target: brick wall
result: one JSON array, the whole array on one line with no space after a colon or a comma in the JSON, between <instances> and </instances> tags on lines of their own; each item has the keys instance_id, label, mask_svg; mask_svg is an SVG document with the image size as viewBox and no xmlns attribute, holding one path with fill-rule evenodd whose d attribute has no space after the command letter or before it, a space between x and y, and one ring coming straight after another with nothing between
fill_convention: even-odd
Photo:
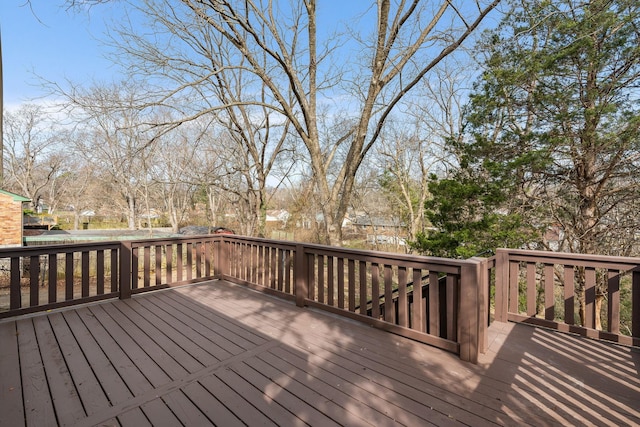
<instances>
[{"instance_id":1,"label":"brick wall","mask_svg":"<svg viewBox=\"0 0 640 427\"><path fill-rule=\"evenodd\" d=\"M22 201L16 201L10 196L0 193L0 246L9 245L22 245L22 238L23 222Z\"/></svg>"}]
</instances>

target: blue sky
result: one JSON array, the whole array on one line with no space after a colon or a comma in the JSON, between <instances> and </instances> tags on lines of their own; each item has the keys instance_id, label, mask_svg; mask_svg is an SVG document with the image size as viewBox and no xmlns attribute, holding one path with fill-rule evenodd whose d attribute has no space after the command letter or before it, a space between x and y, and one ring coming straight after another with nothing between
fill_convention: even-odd
<instances>
[{"instance_id":1,"label":"blue sky","mask_svg":"<svg viewBox=\"0 0 640 427\"><path fill-rule=\"evenodd\" d=\"M107 5L95 6L86 11L77 13L65 10L62 6L63 0L0 0L0 29L2 37L4 84L4 108L10 108L46 95L46 91L42 86L41 78L64 85L67 79L76 84L89 86L93 82L107 82L120 79L117 68L105 57L109 49L99 40L105 38L105 22L117 20L123 9L122 3L116 1ZM372 7L372 3L364 0L322 0L318 6L320 32L329 25L335 28L354 25L354 17ZM375 20L373 9L369 9L366 19Z\"/></svg>"},{"instance_id":2,"label":"blue sky","mask_svg":"<svg viewBox=\"0 0 640 427\"><path fill-rule=\"evenodd\" d=\"M117 80L118 69L105 58L107 47L99 40L104 38L105 30L105 22L112 22L122 10L118 3L93 7L87 11L78 13L65 10L62 6L63 0L30 0L30 6L27 0L0 0L0 26L2 41L4 84L4 99L5 109L47 95L40 78L63 84L67 78L76 84L89 85L94 81L103 81ZM340 19L347 20L358 9L362 10L362 3L352 0L325 0L322 7L331 10L328 14L335 21L335 11L339 11Z\"/></svg>"},{"instance_id":3,"label":"blue sky","mask_svg":"<svg viewBox=\"0 0 640 427\"><path fill-rule=\"evenodd\" d=\"M106 50L98 40L105 33L104 20L110 20L115 7L95 7L88 13L76 13L68 12L60 6L63 1L51 0L31 0L31 8L25 0L1 0L0 5L0 24L2 39L5 109L45 94L38 76L51 81L62 82L67 78L78 83L89 83L93 80L109 79L115 70L104 57Z\"/></svg>"}]
</instances>

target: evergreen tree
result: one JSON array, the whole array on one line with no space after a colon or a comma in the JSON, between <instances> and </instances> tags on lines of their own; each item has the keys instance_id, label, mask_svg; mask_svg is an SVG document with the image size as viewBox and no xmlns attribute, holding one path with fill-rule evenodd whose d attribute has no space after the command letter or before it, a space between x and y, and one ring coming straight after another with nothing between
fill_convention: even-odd
<instances>
[{"instance_id":1,"label":"evergreen tree","mask_svg":"<svg viewBox=\"0 0 640 427\"><path fill-rule=\"evenodd\" d=\"M487 54L485 69L472 94L467 114L467 134L451 147L459 156L460 166L452 178L432 183L433 200L427 204L429 217L438 230L418 240L418 247L436 255L442 250L465 256L501 241L514 246L536 242L543 247L573 252L637 256L638 230L640 138L638 134L640 117L640 4L631 0L554 1L514 1L499 27L484 37L482 48ZM558 241L545 240L545 232L551 229L557 231ZM533 240L527 229L538 232L538 238ZM488 239L485 245L478 244L478 238Z\"/></svg>"}]
</instances>

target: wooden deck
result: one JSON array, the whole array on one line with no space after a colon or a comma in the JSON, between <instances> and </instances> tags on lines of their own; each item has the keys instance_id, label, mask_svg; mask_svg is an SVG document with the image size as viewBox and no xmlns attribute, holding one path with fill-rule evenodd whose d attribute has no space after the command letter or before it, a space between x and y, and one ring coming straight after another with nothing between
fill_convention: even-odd
<instances>
[{"instance_id":1,"label":"wooden deck","mask_svg":"<svg viewBox=\"0 0 640 427\"><path fill-rule=\"evenodd\" d=\"M140 295L128 300L117 300L0 322L0 426L91 425L163 426L306 425L408 425L640 425L640 353L633 349L574 337L524 325L496 323L490 327L490 349L477 366L462 361L455 355L350 321L220 281L216 281Z\"/></svg>"}]
</instances>

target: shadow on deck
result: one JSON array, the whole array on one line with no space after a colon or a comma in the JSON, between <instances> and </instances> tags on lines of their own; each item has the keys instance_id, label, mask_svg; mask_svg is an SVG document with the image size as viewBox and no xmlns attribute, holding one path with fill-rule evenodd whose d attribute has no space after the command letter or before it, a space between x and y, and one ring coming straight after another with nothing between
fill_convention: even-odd
<instances>
[{"instance_id":1,"label":"shadow on deck","mask_svg":"<svg viewBox=\"0 0 640 427\"><path fill-rule=\"evenodd\" d=\"M456 355L317 310L297 307L292 303L220 280L143 294L130 299L98 303L53 312L0 321L0 425L197 425L376 425L640 425L640 353L632 348L599 342L524 325L495 323L489 329L490 348L475 365L461 361Z\"/></svg>"}]
</instances>

